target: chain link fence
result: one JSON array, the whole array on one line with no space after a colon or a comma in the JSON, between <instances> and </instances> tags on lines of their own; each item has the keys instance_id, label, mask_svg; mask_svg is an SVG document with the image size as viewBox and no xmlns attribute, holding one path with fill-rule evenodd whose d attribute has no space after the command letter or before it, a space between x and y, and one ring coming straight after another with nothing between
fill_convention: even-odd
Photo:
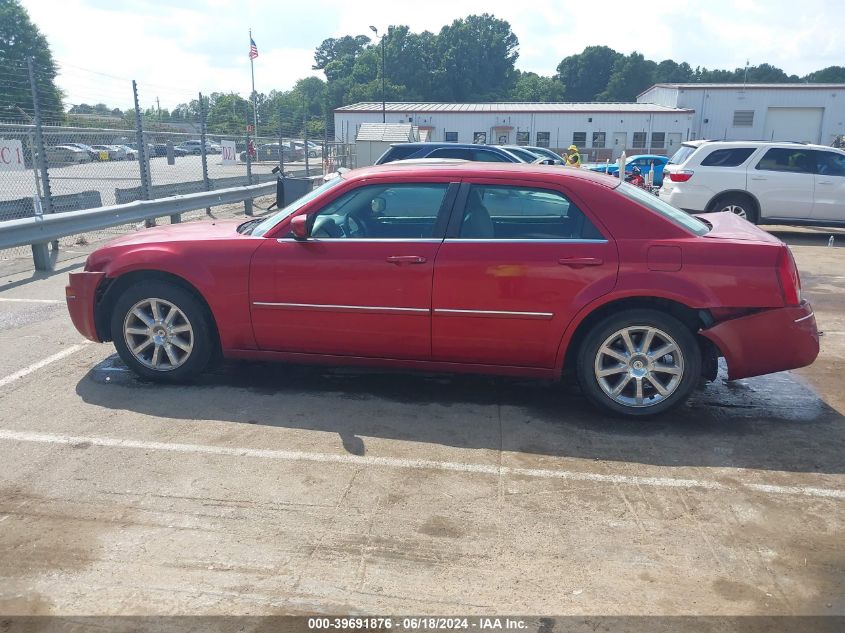
<instances>
[{"instance_id":1,"label":"chain link fence","mask_svg":"<svg viewBox=\"0 0 845 633\"><path fill-rule=\"evenodd\" d=\"M2 222L47 213L57 213L263 182L277 178L275 171L291 177L315 176L355 165L353 146L332 142L332 138L309 139L300 133L308 124L277 112L276 120L262 126L261 136L252 135L251 113L233 110L234 120L243 121L243 134L208 133L207 98L156 86L147 87L158 105L158 94L190 104L163 122L160 108L140 109L143 88L123 80L94 78L90 83L92 102L105 101L135 104L135 110L79 114L85 108L73 106L67 111L60 111L39 92L38 69L21 68L3 69L0 78L11 81L7 94L0 85L0 231ZM138 229L137 225L126 225L64 240L70 244L97 241ZM0 260L29 255L29 248L0 250ZM203 216L203 212L194 212L185 220ZM80 74L77 81L88 87L85 77ZM251 202L246 203L245 213L252 214ZM171 216L170 222L181 222L181 216Z\"/></svg>"}]
</instances>

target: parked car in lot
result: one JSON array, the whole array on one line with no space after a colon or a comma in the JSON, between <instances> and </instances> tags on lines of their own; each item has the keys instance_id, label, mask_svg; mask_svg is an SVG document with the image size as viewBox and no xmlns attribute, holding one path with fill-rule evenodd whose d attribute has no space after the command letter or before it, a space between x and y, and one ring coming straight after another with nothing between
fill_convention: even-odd
<instances>
[{"instance_id":1,"label":"parked car in lot","mask_svg":"<svg viewBox=\"0 0 845 633\"><path fill-rule=\"evenodd\" d=\"M254 160L259 161L279 161L279 143L268 143L260 145L256 149L256 156ZM304 159L304 150L300 147L291 148L287 145L283 145L283 160L286 162L296 162ZM240 152L240 158L242 162L246 162L246 151Z\"/></svg>"},{"instance_id":2,"label":"parked car in lot","mask_svg":"<svg viewBox=\"0 0 845 633\"><path fill-rule=\"evenodd\" d=\"M520 163L529 162L508 151L497 146L478 144L469 144L425 142L418 143L395 143L376 161L377 165L385 164L397 160L423 158L448 158L484 162L501 162Z\"/></svg>"},{"instance_id":3,"label":"parked car in lot","mask_svg":"<svg viewBox=\"0 0 845 633\"><path fill-rule=\"evenodd\" d=\"M308 151L307 152L309 158L314 158L318 157L322 155L322 147L314 142L309 140L307 144ZM302 141L292 141L297 149L302 151L304 156L305 152L306 142Z\"/></svg>"},{"instance_id":4,"label":"parked car in lot","mask_svg":"<svg viewBox=\"0 0 845 633\"><path fill-rule=\"evenodd\" d=\"M712 211L730 211L754 223L808 225L845 225L845 151L825 146L800 143L753 141L690 141L682 144L666 166L660 196L674 206L693 212Z\"/></svg>"},{"instance_id":5,"label":"parked car in lot","mask_svg":"<svg viewBox=\"0 0 845 633\"><path fill-rule=\"evenodd\" d=\"M564 160L561 155L548 148L533 146L521 146L526 150L531 152L539 157L547 158L557 162L555 164L564 164Z\"/></svg>"},{"instance_id":6,"label":"parked car in lot","mask_svg":"<svg viewBox=\"0 0 845 633\"><path fill-rule=\"evenodd\" d=\"M71 273L66 293L70 313L77 330L93 341L112 341L124 362L142 377L177 382L199 374L218 353L233 358L501 374L548 379L573 374L585 395L603 411L632 416L659 414L683 403L702 378L715 380L719 355L726 358L729 380L809 365L818 353L818 335L811 306L802 299L797 269L787 245L731 213L693 217L633 186L590 171L521 164L452 162L371 167L341 174L271 216L247 221L192 222L145 230L115 239L89 255L83 271Z\"/></svg>"},{"instance_id":7,"label":"parked car in lot","mask_svg":"<svg viewBox=\"0 0 845 633\"><path fill-rule=\"evenodd\" d=\"M167 143L157 143L152 146L151 156L156 157L167 156ZM179 157L186 156L187 152L183 149L178 146L173 146L172 150L175 157Z\"/></svg>"},{"instance_id":8,"label":"parked car in lot","mask_svg":"<svg viewBox=\"0 0 845 633\"><path fill-rule=\"evenodd\" d=\"M665 166L670 159L666 156L649 154L647 155L634 155L628 158L625 163L625 171L627 176L632 173L634 167L638 168L642 177L646 180L653 166L654 170L652 183L656 186L661 186L663 182L663 174ZM590 164L588 168L601 173L618 176L618 164L613 162L603 164L599 163Z\"/></svg>"},{"instance_id":9,"label":"parked car in lot","mask_svg":"<svg viewBox=\"0 0 845 633\"><path fill-rule=\"evenodd\" d=\"M101 160L101 154L98 150L94 150L92 146L80 143L69 142L63 144L63 146L74 147L86 152L92 161Z\"/></svg>"},{"instance_id":10,"label":"parked car in lot","mask_svg":"<svg viewBox=\"0 0 845 633\"><path fill-rule=\"evenodd\" d=\"M188 140L190 141L185 141L176 146L187 155L202 155L202 140ZM207 155L208 154L217 154L223 152L220 146L207 141L205 145Z\"/></svg>"},{"instance_id":11,"label":"parked car in lot","mask_svg":"<svg viewBox=\"0 0 845 633\"><path fill-rule=\"evenodd\" d=\"M67 163L83 163L92 161L90 154L86 151L74 146L60 145L45 148L45 155L49 164L53 165Z\"/></svg>"},{"instance_id":12,"label":"parked car in lot","mask_svg":"<svg viewBox=\"0 0 845 633\"><path fill-rule=\"evenodd\" d=\"M110 146L121 152L124 160L137 160L137 150L127 145L120 144L114 145Z\"/></svg>"}]
</instances>

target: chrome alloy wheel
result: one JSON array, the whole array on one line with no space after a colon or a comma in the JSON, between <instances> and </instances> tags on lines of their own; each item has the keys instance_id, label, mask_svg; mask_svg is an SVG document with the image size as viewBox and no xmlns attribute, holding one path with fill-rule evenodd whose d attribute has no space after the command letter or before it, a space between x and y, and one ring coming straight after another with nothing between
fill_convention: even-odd
<instances>
[{"instance_id":1,"label":"chrome alloy wheel","mask_svg":"<svg viewBox=\"0 0 845 633\"><path fill-rule=\"evenodd\" d=\"M182 311L171 302L157 298L149 298L138 302L127 312L123 327L124 339L131 354L146 367L158 371L170 371L184 364L190 356L194 345L194 333L190 322Z\"/></svg>"},{"instance_id":2,"label":"chrome alloy wheel","mask_svg":"<svg viewBox=\"0 0 845 633\"><path fill-rule=\"evenodd\" d=\"M595 376L602 391L615 402L628 407L646 407L654 405L671 396L680 385L684 372L684 357L677 342L660 329L649 326L629 326L610 335L599 348L594 363Z\"/></svg>"},{"instance_id":3,"label":"chrome alloy wheel","mask_svg":"<svg viewBox=\"0 0 845 633\"><path fill-rule=\"evenodd\" d=\"M729 204L724 206L720 210L720 212L729 212L739 216L744 219L747 219L747 213L744 207L737 205L733 204Z\"/></svg>"}]
</instances>

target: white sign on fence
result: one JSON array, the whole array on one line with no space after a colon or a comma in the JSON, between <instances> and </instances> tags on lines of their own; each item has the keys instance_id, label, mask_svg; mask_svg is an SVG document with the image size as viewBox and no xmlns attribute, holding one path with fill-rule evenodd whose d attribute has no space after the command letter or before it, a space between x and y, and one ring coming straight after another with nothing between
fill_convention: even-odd
<instances>
[{"instance_id":1,"label":"white sign on fence","mask_svg":"<svg viewBox=\"0 0 845 633\"><path fill-rule=\"evenodd\" d=\"M12 140L0 139L0 171L22 171L26 169L22 144L20 140Z\"/></svg>"},{"instance_id":2,"label":"white sign on fence","mask_svg":"<svg viewBox=\"0 0 845 633\"><path fill-rule=\"evenodd\" d=\"M237 163L236 145L235 141L225 140L221 140L222 154L222 165L233 165Z\"/></svg>"}]
</instances>

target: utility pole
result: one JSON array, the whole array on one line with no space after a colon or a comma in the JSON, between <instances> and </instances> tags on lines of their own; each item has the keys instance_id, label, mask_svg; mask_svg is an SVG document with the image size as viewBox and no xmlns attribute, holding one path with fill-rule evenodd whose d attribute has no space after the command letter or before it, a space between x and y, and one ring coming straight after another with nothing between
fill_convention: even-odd
<instances>
[{"instance_id":1,"label":"utility pole","mask_svg":"<svg viewBox=\"0 0 845 633\"><path fill-rule=\"evenodd\" d=\"M156 97L157 109L157 115L159 126L161 123L161 114L160 101L158 96Z\"/></svg>"}]
</instances>

